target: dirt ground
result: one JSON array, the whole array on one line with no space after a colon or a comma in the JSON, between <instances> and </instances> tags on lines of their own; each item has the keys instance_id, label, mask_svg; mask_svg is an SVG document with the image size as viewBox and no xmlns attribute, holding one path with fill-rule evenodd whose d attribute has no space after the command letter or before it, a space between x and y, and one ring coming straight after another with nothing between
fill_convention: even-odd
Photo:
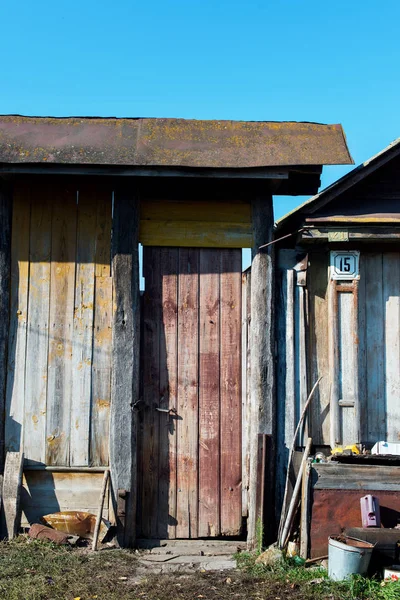
<instances>
[{"instance_id":1,"label":"dirt ground","mask_svg":"<svg viewBox=\"0 0 400 600\"><path fill-rule=\"evenodd\" d=\"M238 559L239 568L228 572L213 572L184 574L139 576L138 553L113 549L92 553L84 549L73 549L61 547L20 536L16 541L0 543L0 600L11 600L166 600L212 600L217 599L242 600L325 600L400 600L400 586L382 586L380 582L356 581L350 584L334 584L328 580L324 571L316 569L292 568L288 565L273 572L254 564L254 558L248 554Z\"/></svg>"}]
</instances>

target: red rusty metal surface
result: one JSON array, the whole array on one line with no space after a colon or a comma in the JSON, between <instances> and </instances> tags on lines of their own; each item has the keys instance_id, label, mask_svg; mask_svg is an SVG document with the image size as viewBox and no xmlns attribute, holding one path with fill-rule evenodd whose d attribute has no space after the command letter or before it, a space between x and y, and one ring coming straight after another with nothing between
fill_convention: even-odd
<instances>
[{"instance_id":1,"label":"red rusty metal surface","mask_svg":"<svg viewBox=\"0 0 400 600\"><path fill-rule=\"evenodd\" d=\"M0 117L0 162L18 164L35 164L39 163L60 164L199 167L208 168L246 168L302 165L353 164L341 125L329 125L313 123L278 122L208 121L203 120L161 119L71 118L49 118L6 115Z\"/></svg>"},{"instance_id":2,"label":"red rusty metal surface","mask_svg":"<svg viewBox=\"0 0 400 600\"><path fill-rule=\"evenodd\" d=\"M328 554L328 536L340 534L344 529L352 527L362 527L360 504L360 498L368 494L374 495L378 497L381 509L381 518L383 527L394 527L400 517L400 493L393 491L349 490L318 490L314 489L311 516L310 538L311 546L310 551L312 557L322 556Z\"/></svg>"}]
</instances>

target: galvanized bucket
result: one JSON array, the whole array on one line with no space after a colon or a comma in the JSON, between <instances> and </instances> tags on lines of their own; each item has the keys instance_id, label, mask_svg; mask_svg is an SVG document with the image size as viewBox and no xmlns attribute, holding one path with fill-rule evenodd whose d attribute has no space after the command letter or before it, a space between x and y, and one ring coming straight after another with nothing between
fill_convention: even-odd
<instances>
[{"instance_id":1,"label":"galvanized bucket","mask_svg":"<svg viewBox=\"0 0 400 600\"><path fill-rule=\"evenodd\" d=\"M328 556L329 560L328 567L328 573L330 578L336 581L341 581L348 578L353 574L366 575L374 547L374 544L361 540L347 536L341 536L329 537L329 543Z\"/></svg>"}]
</instances>

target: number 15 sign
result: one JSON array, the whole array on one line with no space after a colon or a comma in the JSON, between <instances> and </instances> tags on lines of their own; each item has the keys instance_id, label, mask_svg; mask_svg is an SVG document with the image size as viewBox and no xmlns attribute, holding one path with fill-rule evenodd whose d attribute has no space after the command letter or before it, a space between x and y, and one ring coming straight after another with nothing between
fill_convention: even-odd
<instances>
[{"instance_id":1,"label":"number 15 sign","mask_svg":"<svg viewBox=\"0 0 400 600\"><path fill-rule=\"evenodd\" d=\"M359 277L359 251L331 251L330 253L331 279L338 280L351 280Z\"/></svg>"}]
</instances>

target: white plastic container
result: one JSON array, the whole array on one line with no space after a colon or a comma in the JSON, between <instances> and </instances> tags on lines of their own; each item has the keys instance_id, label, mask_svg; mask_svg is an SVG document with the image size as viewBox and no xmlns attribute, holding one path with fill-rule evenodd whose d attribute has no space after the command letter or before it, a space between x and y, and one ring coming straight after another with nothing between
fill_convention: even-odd
<instances>
[{"instance_id":1,"label":"white plastic container","mask_svg":"<svg viewBox=\"0 0 400 600\"><path fill-rule=\"evenodd\" d=\"M384 571L384 580L396 581L400 581L400 566L397 565L391 568L386 568Z\"/></svg>"},{"instance_id":2,"label":"white plastic container","mask_svg":"<svg viewBox=\"0 0 400 600\"><path fill-rule=\"evenodd\" d=\"M400 455L400 443L382 441L378 441L373 447L371 451L371 455Z\"/></svg>"}]
</instances>

